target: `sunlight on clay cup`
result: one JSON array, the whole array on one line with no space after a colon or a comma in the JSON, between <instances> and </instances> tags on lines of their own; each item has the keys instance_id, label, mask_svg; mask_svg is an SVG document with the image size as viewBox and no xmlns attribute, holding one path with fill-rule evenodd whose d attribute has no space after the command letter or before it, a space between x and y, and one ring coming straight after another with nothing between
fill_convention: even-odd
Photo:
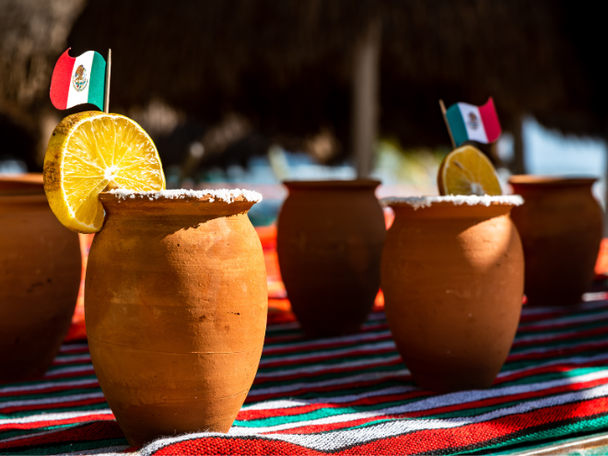
<instances>
[{"instance_id":1,"label":"sunlight on clay cup","mask_svg":"<svg viewBox=\"0 0 608 456\"><path fill-rule=\"evenodd\" d=\"M509 216L510 209L522 203L520 196L441 196L410 198L384 198L383 204L392 208L395 214L394 222L388 232L382 259L382 286L388 323L400 355L418 385L429 390L444 392L489 387L505 362L517 329L522 303L524 267L523 253L518 233Z\"/></svg>"},{"instance_id":2,"label":"sunlight on clay cup","mask_svg":"<svg viewBox=\"0 0 608 456\"><path fill-rule=\"evenodd\" d=\"M267 290L265 264L260 240L247 215L252 205L261 199L261 194L245 191L170 191L139 193L117 190L99 195L107 215L104 226L94 239L89 256L85 292L85 310L92 361L104 395L131 445L140 445L159 437L203 430L227 433L244 401L256 374L263 347L267 313Z\"/></svg>"}]
</instances>

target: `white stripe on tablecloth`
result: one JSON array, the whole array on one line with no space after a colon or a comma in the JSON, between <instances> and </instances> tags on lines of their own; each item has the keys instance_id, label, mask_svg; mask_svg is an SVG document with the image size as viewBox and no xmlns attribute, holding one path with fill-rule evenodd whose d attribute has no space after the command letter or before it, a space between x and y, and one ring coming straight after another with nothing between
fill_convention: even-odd
<instances>
[{"instance_id":1,"label":"white stripe on tablecloth","mask_svg":"<svg viewBox=\"0 0 608 456\"><path fill-rule=\"evenodd\" d=\"M257 427L239 426L237 422L233 427L248 433L274 432L314 425L320 425L342 423L361 419L374 418L390 415L399 415L413 412L430 410L444 407L464 404L497 397L505 397L530 392L534 392L575 383L582 383L608 377L608 371L603 371L582 375L575 378L560 379L536 384L519 385L488 390L472 390L435 396L411 403L378 409L372 411L348 413L310 420L282 424L264 427ZM602 385L588 390L605 389L604 395L608 394L608 385ZM569 392L554 397L569 397ZM419 420L427 420L431 418L415 418Z\"/></svg>"},{"instance_id":2,"label":"white stripe on tablecloth","mask_svg":"<svg viewBox=\"0 0 608 456\"><path fill-rule=\"evenodd\" d=\"M83 417L91 415L112 415L112 411L109 409L103 409L80 412L45 413L27 416L28 417L8 418L0 419L0 425L11 424L20 424L49 421L59 421Z\"/></svg>"},{"instance_id":3,"label":"white stripe on tablecloth","mask_svg":"<svg viewBox=\"0 0 608 456\"><path fill-rule=\"evenodd\" d=\"M534 354L551 353L549 352L560 351L566 349L578 347L585 347L592 350L597 347L606 346L608 343L608 339L603 339L601 340L572 342L574 341L565 341L560 344L555 344L548 346L543 346L525 349L514 352L509 355L512 357L520 357Z\"/></svg>"},{"instance_id":4,"label":"white stripe on tablecloth","mask_svg":"<svg viewBox=\"0 0 608 456\"><path fill-rule=\"evenodd\" d=\"M564 363L577 365L600 361L608 360L608 354L604 353L585 357L562 357L545 362L537 362L531 365L521 368L509 370L502 370L497 376L497 378L501 378L541 368L559 365Z\"/></svg>"},{"instance_id":5,"label":"white stripe on tablecloth","mask_svg":"<svg viewBox=\"0 0 608 456\"><path fill-rule=\"evenodd\" d=\"M580 329L575 329L567 328L562 331L550 332L544 332L540 334L529 335L517 337L515 338L515 342L535 342L550 341L554 339L566 336L572 335L576 335L580 333ZM572 344L573 340L570 338L570 347Z\"/></svg>"},{"instance_id":6,"label":"white stripe on tablecloth","mask_svg":"<svg viewBox=\"0 0 608 456\"><path fill-rule=\"evenodd\" d=\"M312 404L335 404L347 402L353 402L361 399L385 395L390 395L407 393L413 391L420 390L420 388L413 386L396 386L372 391L368 391L357 394L351 394L339 396L324 397L315 399L286 399L270 400L243 406L240 411L259 410L268 410L304 406Z\"/></svg>"},{"instance_id":7,"label":"white stripe on tablecloth","mask_svg":"<svg viewBox=\"0 0 608 456\"><path fill-rule=\"evenodd\" d=\"M251 389L248 396L251 397L268 394L274 394L291 392L299 389L303 389L307 390L318 387L332 386L348 384L355 382L360 382L378 380L387 380L393 378L397 378L409 375L410 373L406 368L401 370L373 372L315 382L311 381L271 387Z\"/></svg>"},{"instance_id":8,"label":"white stripe on tablecloth","mask_svg":"<svg viewBox=\"0 0 608 456\"><path fill-rule=\"evenodd\" d=\"M58 404L66 402L76 401L88 399L104 398L103 392L96 392L94 393L81 394L58 396L54 396L43 398L30 399L14 401L0 402L0 410L11 407L15 407L31 405Z\"/></svg>"},{"instance_id":9,"label":"white stripe on tablecloth","mask_svg":"<svg viewBox=\"0 0 608 456\"><path fill-rule=\"evenodd\" d=\"M313 349L316 347L325 345L329 347L340 344L349 343L361 342L380 339L384 339L391 334L389 330L385 330L368 333L362 333L355 335L330 338L318 339L311 341L306 341L290 343L271 344L265 345L263 353L268 354L285 349L293 350L294 349Z\"/></svg>"},{"instance_id":10,"label":"white stripe on tablecloth","mask_svg":"<svg viewBox=\"0 0 608 456\"><path fill-rule=\"evenodd\" d=\"M519 325L518 331L525 330L531 327L538 328L549 328L556 325L562 326L566 324L582 323L606 319L608 319L608 311L600 312L589 314L572 316L568 315L554 318L547 320L531 322L524 322Z\"/></svg>"},{"instance_id":11,"label":"white stripe on tablecloth","mask_svg":"<svg viewBox=\"0 0 608 456\"><path fill-rule=\"evenodd\" d=\"M89 365L71 367L59 368L50 370L45 373L44 378L49 378L68 373L73 373L91 371L89 372L94 373L94 370L92 364L87 364Z\"/></svg>"},{"instance_id":12,"label":"white stripe on tablecloth","mask_svg":"<svg viewBox=\"0 0 608 456\"><path fill-rule=\"evenodd\" d=\"M316 364L298 367L289 369L289 368L282 369L278 368L268 372L258 372L255 379L264 379L273 378L302 373L317 373L352 367L363 367L376 364L386 364L391 362L401 360L400 356L398 354L383 357L379 356L371 358L366 358L362 360L350 361L332 364Z\"/></svg>"},{"instance_id":13,"label":"white stripe on tablecloth","mask_svg":"<svg viewBox=\"0 0 608 456\"><path fill-rule=\"evenodd\" d=\"M57 364L64 364L80 362L87 362L91 365L91 358L89 354L80 354L78 355L60 355L55 358L54 363Z\"/></svg>"},{"instance_id":14,"label":"white stripe on tablecloth","mask_svg":"<svg viewBox=\"0 0 608 456\"><path fill-rule=\"evenodd\" d=\"M61 382L55 381L43 382L34 384L19 386L14 386L0 387L0 393L22 393L33 392L38 390L56 387L64 387L66 386L75 387L87 385L94 386L99 386L97 379L83 379L81 380L67 381Z\"/></svg>"},{"instance_id":15,"label":"white stripe on tablecloth","mask_svg":"<svg viewBox=\"0 0 608 456\"><path fill-rule=\"evenodd\" d=\"M588 390L573 392L518 404L510 407L502 408L480 415L469 417L458 417L446 419L426 419L386 421L373 425L353 429L339 430L314 434L269 434L259 435L257 431L267 432L265 428L246 428L233 426L227 435L236 437L251 436L272 440L280 440L318 451L337 451L346 446L360 445L374 440L392 437L415 431L425 430L454 428L488 421L511 415L522 414L543 408L550 407L602 397L608 395L608 384ZM148 456L168 445L184 441L208 437L225 437L227 434L215 433L195 433L172 438L159 439L141 448L141 456ZM341 415L328 419L314 420L314 424L320 424L340 422ZM349 414L349 420L356 419L353 415L367 417L370 413ZM311 423L297 423L299 427ZM276 428L281 426L272 426Z\"/></svg>"},{"instance_id":16,"label":"white stripe on tablecloth","mask_svg":"<svg viewBox=\"0 0 608 456\"><path fill-rule=\"evenodd\" d=\"M88 344L65 344L61 346L59 351L62 353L85 349L89 350L88 349Z\"/></svg>"},{"instance_id":17,"label":"white stripe on tablecloth","mask_svg":"<svg viewBox=\"0 0 608 456\"><path fill-rule=\"evenodd\" d=\"M374 352L380 349L396 349L395 344L393 340L389 340L375 343L361 345L354 347L352 346L329 351L315 352L300 354L291 354L284 356L278 356L270 358L261 357L260 366L288 361L300 361L314 358L321 359L336 357L340 355L348 355L355 351L360 352Z\"/></svg>"}]
</instances>

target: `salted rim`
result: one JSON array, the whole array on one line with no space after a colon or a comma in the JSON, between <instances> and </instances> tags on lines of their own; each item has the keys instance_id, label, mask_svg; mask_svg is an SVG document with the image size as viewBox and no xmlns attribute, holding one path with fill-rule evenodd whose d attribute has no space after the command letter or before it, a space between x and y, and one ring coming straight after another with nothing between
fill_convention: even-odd
<instances>
[{"instance_id":1,"label":"salted rim","mask_svg":"<svg viewBox=\"0 0 608 456\"><path fill-rule=\"evenodd\" d=\"M237 198L241 197L246 201L256 203L260 202L264 199L261 194L255 191L243 189L214 189L192 190L181 189L175 190L168 190L140 192L123 189L114 189L105 193L116 195L117 198L122 199L146 198L152 200L163 198L164 199L181 199L192 198L201 199L209 196L208 202L221 201L228 203L234 202Z\"/></svg>"},{"instance_id":2,"label":"salted rim","mask_svg":"<svg viewBox=\"0 0 608 456\"><path fill-rule=\"evenodd\" d=\"M380 200L382 206L387 207L397 204L405 204L411 206L415 210L432 206L432 204L448 202L457 205L468 205L472 206L477 205L489 206L493 204L504 204L516 206L520 206L524 203L524 199L519 195L501 195L497 196L485 195L481 196L473 195L446 195L444 196L431 196L409 197L387 197Z\"/></svg>"}]
</instances>

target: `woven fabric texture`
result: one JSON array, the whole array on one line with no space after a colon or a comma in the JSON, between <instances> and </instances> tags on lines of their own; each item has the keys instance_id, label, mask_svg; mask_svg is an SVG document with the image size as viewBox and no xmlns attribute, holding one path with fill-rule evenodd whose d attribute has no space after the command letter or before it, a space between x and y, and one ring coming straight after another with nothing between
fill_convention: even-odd
<instances>
[{"instance_id":1,"label":"woven fabric texture","mask_svg":"<svg viewBox=\"0 0 608 456\"><path fill-rule=\"evenodd\" d=\"M144 455L230 454L445 454L509 452L552 440L608 430L608 294L588 295L588 301L571 308L524 308L517 336L509 357L493 386L488 389L445 394L436 394L417 388L396 350L382 310L376 307L359 334L345 337L305 341L291 312L274 309L270 312L265 348L254 386L228 435L202 433L162 438L138 450ZM85 339L66 342L52 367L42 380L0 385L0 454L133 453L114 419L96 379Z\"/></svg>"}]
</instances>

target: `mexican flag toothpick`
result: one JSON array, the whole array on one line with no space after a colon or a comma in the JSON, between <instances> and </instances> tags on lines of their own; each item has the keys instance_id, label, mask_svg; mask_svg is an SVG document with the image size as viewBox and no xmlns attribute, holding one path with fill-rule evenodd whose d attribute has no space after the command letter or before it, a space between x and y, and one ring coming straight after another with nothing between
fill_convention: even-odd
<instances>
[{"instance_id":1,"label":"mexican flag toothpick","mask_svg":"<svg viewBox=\"0 0 608 456\"><path fill-rule=\"evenodd\" d=\"M501 128L492 97L490 97L485 105L477 106L460 102L452 105L446 110L443 100L439 101L441 108L454 148L458 147L464 142L468 140L486 144L496 141L501 136Z\"/></svg>"},{"instance_id":2,"label":"mexican flag toothpick","mask_svg":"<svg viewBox=\"0 0 608 456\"><path fill-rule=\"evenodd\" d=\"M111 49L108 53L108 62L98 53L94 51L88 51L75 58L68 55L69 48L61 55L56 64L52 76L50 90L50 98L52 103L57 109L64 110L80 104L88 103L96 106L101 110L109 113L109 89L111 61Z\"/></svg>"}]
</instances>

